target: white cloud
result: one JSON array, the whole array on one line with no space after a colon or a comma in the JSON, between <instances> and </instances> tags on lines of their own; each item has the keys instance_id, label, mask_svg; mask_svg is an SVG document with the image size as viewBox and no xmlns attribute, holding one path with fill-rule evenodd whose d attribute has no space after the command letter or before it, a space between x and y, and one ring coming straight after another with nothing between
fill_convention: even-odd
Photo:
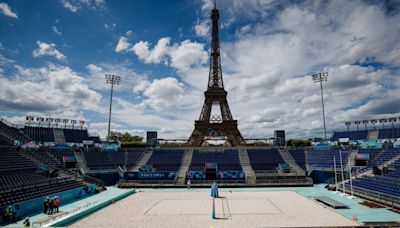
<instances>
[{"instance_id":1,"label":"white cloud","mask_svg":"<svg viewBox=\"0 0 400 228\"><path fill-rule=\"evenodd\" d=\"M74 12L74 13L78 11L78 6L76 6L72 4L68 1L64 0L61 1L64 7L72 12Z\"/></svg>"},{"instance_id":2,"label":"white cloud","mask_svg":"<svg viewBox=\"0 0 400 228\"><path fill-rule=\"evenodd\" d=\"M164 58L168 51L168 47L170 42L170 38L169 37L165 37L160 39L154 47L153 49L149 49L149 43L146 41L140 41L134 45L133 44L132 50L138 57L138 58L146 63L160 63Z\"/></svg>"},{"instance_id":3,"label":"white cloud","mask_svg":"<svg viewBox=\"0 0 400 228\"><path fill-rule=\"evenodd\" d=\"M190 40L186 40L178 44L174 44L169 51L169 54L171 58L171 66L179 70L184 70L191 67L201 65L207 63L208 57L208 53L204 49L204 44L199 43L195 42L191 42Z\"/></svg>"},{"instance_id":4,"label":"white cloud","mask_svg":"<svg viewBox=\"0 0 400 228\"><path fill-rule=\"evenodd\" d=\"M105 74L112 74L117 75L121 77L121 83L116 87L116 91L131 91L133 90L144 81L147 81L148 79L147 75L139 74L126 64L118 64L103 63L99 64L90 64L86 66L88 71L88 75L85 80L92 88L100 90L109 90L110 85L105 83Z\"/></svg>"},{"instance_id":5,"label":"white cloud","mask_svg":"<svg viewBox=\"0 0 400 228\"><path fill-rule=\"evenodd\" d=\"M178 70L183 71L196 66L200 66L206 63L208 59L208 53L204 49L204 44L193 42L189 40L185 40L180 43L175 43L170 46L170 38L166 37L159 39L156 45L152 49L148 41L140 41L132 45L128 40L130 32L128 31L127 35L120 38L115 48L115 52L127 52L132 51L139 59L145 63L160 63L169 64L173 67Z\"/></svg>"},{"instance_id":6,"label":"white cloud","mask_svg":"<svg viewBox=\"0 0 400 228\"><path fill-rule=\"evenodd\" d=\"M79 110L90 110L98 112L106 112L100 105L101 95L91 89L88 85L84 83L84 78L69 68L50 64L46 67L38 68L25 68L18 66L16 75L11 78L6 78L0 74L0 106L2 111L18 111L23 112L30 111L34 111L42 113L65 113L69 111L75 113Z\"/></svg>"},{"instance_id":7,"label":"white cloud","mask_svg":"<svg viewBox=\"0 0 400 228\"><path fill-rule=\"evenodd\" d=\"M184 90L184 86L181 82L180 84L177 79L172 77L165 77L167 78L158 79L154 80L143 92L144 95L147 99L143 102L147 105L156 110L161 110L175 106L179 104L179 102L183 97Z\"/></svg>"},{"instance_id":8,"label":"white cloud","mask_svg":"<svg viewBox=\"0 0 400 228\"><path fill-rule=\"evenodd\" d=\"M121 36L119 40L117 46L115 47L115 51L118 52L124 52L129 51L132 45L133 44L129 43L128 38L130 37L126 36ZM128 31L127 34L130 34L131 31Z\"/></svg>"},{"instance_id":9,"label":"white cloud","mask_svg":"<svg viewBox=\"0 0 400 228\"><path fill-rule=\"evenodd\" d=\"M194 27L194 30L197 36L203 37L207 37L209 36L210 26L209 20L206 20L202 21L198 20Z\"/></svg>"},{"instance_id":10,"label":"white cloud","mask_svg":"<svg viewBox=\"0 0 400 228\"><path fill-rule=\"evenodd\" d=\"M96 10L100 10L104 8L105 8L105 1L103 0L61 0L62 5L67 9L74 13L75 13L82 8L85 7L89 9Z\"/></svg>"},{"instance_id":11,"label":"white cloud","mask_svg":"<svg viewBox=\"0 0 400 228\"><path fill-rule=\"evenodd\" d=\"M10 17L15 18L17 19L18 17L16 13L12 11L8 4L4 2L0 3L0 12L4 15Z\"/></svg>"},{"instance_id":12,"label":"white cloud","mask_svg":"<svg viewBox=\"0 0 400 228\"><path fill-rule=\"evenodd\" d=\"M58 30L56 26L52 26L51 28L54 33L56 33L56 34L61 36L63 34L59 31Z\"/></svg>"},{"instance_id":13,"label":"white cloud","mask_svg":"<svg viewBox=\"0 0 400 228\"><path fill-rule=\"evenodd\" d=\"M66 58L66 56L58 50L56 49L56 45L53 43L49 43L38 41L37 42L38 48L34 50L32 54L33 54L34 57L47 56L52 56L58 59L59 60L65 60Z\"/></svg>"}]
</instances>

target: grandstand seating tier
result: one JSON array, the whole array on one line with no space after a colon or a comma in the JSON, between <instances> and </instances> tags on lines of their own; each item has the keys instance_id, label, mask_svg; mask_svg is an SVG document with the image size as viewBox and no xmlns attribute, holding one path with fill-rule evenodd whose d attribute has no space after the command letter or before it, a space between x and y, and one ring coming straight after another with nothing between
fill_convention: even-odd
<instances>
[{"instance_id":1,"label":"grandstand seating tier","mask_svg":"<svg viewBox=\"0 0 400 228\"><path fill-rule=\"evenodd\" d=\"M252 167L255 172L274 171L275 171L279 164L281 163L285 163L284 159L281 156L278 150L276 149L247 149L250 161Z\"/></svg>"},{"instance_id":2,"label":"grandstand seating tier","mask_svg":"<svg viewBox=\"0 0 400 228\"><path fill-rule=\"evenodd\" d=\"M206 151L194 150L192 158L190 168L189 166L189 171L205 171L205 163L216 163L218 171L242 171L242 168L240 164L240 161L237 149L226 149L222 151Z\"/></svg>"}]
</instances>

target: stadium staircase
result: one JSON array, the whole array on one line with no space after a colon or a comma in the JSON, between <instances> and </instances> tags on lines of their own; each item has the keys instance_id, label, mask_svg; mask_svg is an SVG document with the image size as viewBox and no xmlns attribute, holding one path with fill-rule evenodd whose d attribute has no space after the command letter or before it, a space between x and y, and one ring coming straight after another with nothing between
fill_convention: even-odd
<instances>
[{"instance_id":1,"label":"stadium staircase","mask_svg":"<svg viewBox=\"0 0 400 228\"><path fill-rule=\"evenodd\" d=\"M301 175L305 175L305 170L304 170L297 164L295 160L289 152L285 149L280 149L278 150L281 156L288 165L292 168L295 173Z\"/></svg>"},{"instance_id":2,"label":"stadium staircase","mask_svg":"<svg viewBox=\"0 0 400 228\"><path fill-rule=\"evenodd\" d=\"M353 166L354 168L354 165L355 157L358 152L357 150L352 150L349 155L347 163L345 167L345 171L348 171L350 168L350 171Z\"/></svg>"},{"instance_id":3,"label":"stadium staircase","mask_svg":"<svg viewBox=\"0 0 400 228\"><path fill-rule=\"evenodd\" d=\"M387 161L378 166L379 169L383 169L383 167L386 167L392 164L397 160L400 159L400 154Z\"/></svg>"},{"instance_id":4,"label":"stadium staircase","mask_svg":"<svg viewBox=\"0 0 400 228\"><path fill-rule=\"evenodd\" d=\"M131 168L130 171L138 172L140 168L144 166L148 162L151 157L153 153L153 151L152 150L149 150L145 151L137 164L137 165Z\"/></svg>"},{"instance_id":5,"label":"stadium staircase","mask_svg":"<svg viewBox=\"0 0 400 228\"><path fill-rule=\"evenodd\" d=\"M81 169L82 174L88 173L89 169L86 164L85 158L82 151L78 149L74 151L74 154L76 158L77 162L77 167L80 171Z\"/></svg>"},{"instance_id":6,"label":"stadium staircase","mask_svg":"<svg viewBox=\"0 0 400 228\"><path fill-rule=\"evenodd\" d=\"M62 144L64 144L66 142L64 133L63 129L53 128L53 132L55 143Z\"/></svg>"},{"instance_id":7,"label":"stadium staircase","mask_svg":"<svg viewBox=\"0 0 400 228\"><path fill-rule=\"evenodd\" d=\"M256 177L253 169L252 168L248 154L246 148L239 148L239 156L240 164L244 172L245 172L246 184L256 184Z\"/></svg>"},{"instance_id":8,"label":"stadium staircase","mask_svg":"<svg viewBox=\"0 0 400 228\"><path fill-rule=\"evenodd\" d=\"M189 169L192 160L193 154L193 149L191 148L189 148L185 150L182 160L181 165L181 166L178 172L177 177L176 183L179 184L185 184L186 174L186 173Z\"/></svg>"},{"instance_id":9,"label":"stadium staircase","mask_svg":"<svg viewBox=\"0 0 400 228\"><path fill-rule=\"evenodd\" d=\"M368 133L368 135L367 140L370 141L374 141L378 139L379 134L379 130L370 130Z\"/></svg>"}]
</instances>

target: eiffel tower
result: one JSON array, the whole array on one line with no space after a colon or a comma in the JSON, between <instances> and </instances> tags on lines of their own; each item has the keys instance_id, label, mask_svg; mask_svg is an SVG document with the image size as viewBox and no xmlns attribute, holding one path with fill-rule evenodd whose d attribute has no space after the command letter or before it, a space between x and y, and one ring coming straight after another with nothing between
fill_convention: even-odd
<instances>
[{"instance_id":1,"label":"eiffel tower","mask_svg":"<svg viewBox=\"0 0 400 228\"><path fill-rule=\"evenodd\" d=\"M189 139L189 143L193 146L200 146L205 145L207 138L216 138L225 139L226 144L230 146L235 146L245 144L245 141L237 127L237 120L233 119L227 100L227 92L224 88L223 81L221 63L218 25L219 13L214 0L214 6L211 12L212 25L211 44L211 52L209 73L208 88L204 93L205 95L205 99L199 119L195 121L195 128ZM222 115L212 115L212 107L218 106Z\"/></svg>"}]
</instances>

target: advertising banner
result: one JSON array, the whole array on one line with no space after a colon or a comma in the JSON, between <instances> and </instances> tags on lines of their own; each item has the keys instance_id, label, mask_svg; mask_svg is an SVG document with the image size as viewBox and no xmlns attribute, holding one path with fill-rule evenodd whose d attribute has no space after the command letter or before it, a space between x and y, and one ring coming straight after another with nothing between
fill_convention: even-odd
<instances>
[{"instance_id":1,"label":"advertising banner","mask_svg":"<svg viewBox=\"0 0 400 228\"><path fill-rule=\"evenodd\" d=\"M153 172L126 172L124 175L124 176L126 180L175 180L177 173L178 172L172 171L168 172L167 170L166 172L160 171L155 171Z\"/></svg>"}]
</instances>

